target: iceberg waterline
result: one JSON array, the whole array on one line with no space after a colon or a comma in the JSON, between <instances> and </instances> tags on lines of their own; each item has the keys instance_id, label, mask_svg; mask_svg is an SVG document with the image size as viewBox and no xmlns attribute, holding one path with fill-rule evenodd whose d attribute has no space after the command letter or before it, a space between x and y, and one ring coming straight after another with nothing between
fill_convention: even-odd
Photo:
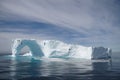
<instances>
[{"instance_id":1,"label":"iceberg waterline","mask_svg":"<svg viewBox=\"0 0 120 80\"><path fill-rule=\"evenodd\" d=\"M112 56L111 55L112 52L110 48L98 47L87 47L79 45L69 44L65 43L61 41L53 40L43 40L39 41L41 40L29 39L15 39L14 41L13 39L12 52L12 56L16 56L19 55L20 52L23 47L28 46L30 49L29 53L24 54L24 56L30 56L39 57L60 58L77 58L92 59L108 59Z\"/></svg>"}]
</instances>

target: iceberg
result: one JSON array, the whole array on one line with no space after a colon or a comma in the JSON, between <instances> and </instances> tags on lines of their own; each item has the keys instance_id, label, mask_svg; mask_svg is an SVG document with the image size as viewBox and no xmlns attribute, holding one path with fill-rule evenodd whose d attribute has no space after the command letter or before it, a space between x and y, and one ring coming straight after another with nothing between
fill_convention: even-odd
<instances>
[{"instance_id":1,"label":"iceberg","mask_svg":"<svg viewBox=\"0 0 120 80\"><path fill-rule=\"evenodd\" d=\"M28 46L30 49L29 53L24 54L23 56L29 56L40 57L55 58L76 58L91 59L107 59L111 58L111 56L112 50L110 48L98 47L87 47L79 45L72 44L68 44L61 41L55 40L43 40L27 39L15 39L14 41L13 39L12 52L12 56L16 56L19 55L23 47L24 48L26 46Z\"/></svg>"}]
</instances>

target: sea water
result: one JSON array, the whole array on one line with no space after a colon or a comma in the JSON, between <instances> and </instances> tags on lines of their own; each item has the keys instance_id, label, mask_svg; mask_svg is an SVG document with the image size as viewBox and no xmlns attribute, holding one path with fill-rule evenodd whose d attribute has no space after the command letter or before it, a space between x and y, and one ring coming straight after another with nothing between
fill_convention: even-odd
<instances>
[{"instance_id":1,"label":"sea water","mask_svg":"<svg viewBox=\"0 0 120 80\"><path fill-rule=\"evenodd\" d=\"M51 58L36 58L25 56L21 56L13 57L10 55L8 55L4 54L0 55L0 79L5 80L120 80L120 53L113 53L112 55L112 59L110 60L96 60L78 59L69 59Z\"/></svg>"}]
</instances>

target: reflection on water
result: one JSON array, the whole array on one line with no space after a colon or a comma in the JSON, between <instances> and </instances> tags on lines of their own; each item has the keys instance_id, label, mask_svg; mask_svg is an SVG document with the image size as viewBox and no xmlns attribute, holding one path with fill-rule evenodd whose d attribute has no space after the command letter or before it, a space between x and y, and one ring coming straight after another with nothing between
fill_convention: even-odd
<instances>
[{"instance_id":1,"label":"reflection on water","mask_svg":"<svg viewBox=\"0 0 120 80\"><path fill-rule=\"evenodd\" d=\"M15 80L20 79L20 80L25 79L29 80L36 79L47 80L45 79L50 80L81 80L79 79L84 80L97 80L101 79L104 80L109 79L109 80L113 78L109 77L112 73L111 72L111 67L112 67L110 62L109 61L107 62L93 62L90 60L74 59L70 59L66 60L62 59L50 59L34 60L33 58L27 57L19 57L17 58L11 58L10 66L9 70L10 72L10 76L11 80ZM113 77L114 79L114 76Z\"/></svg>"},{"instance_id":2,"label":"reflection on water","mask_svg":"<svg viewBox=\"0 0 120 80\"><path fill-rule=\"evenodd\" d=\"M96 71L104 71L108 70L112 67L111 64L113 63L107 62L96 62L92 63L93 70Z\"/></svg>"},{"instance_id":3,"label":"reflection on water","mask_svg":"<svg viewBox=\"0 0 120 80\"><path fill-rule=\"evenodd\" d=\"M11 63L10 70L11 72L10 73L12 80L17 80L15 79L16 73L16 63L17 63L15 59L16 58L11 58Z\"/></svg>"}]
</instances>

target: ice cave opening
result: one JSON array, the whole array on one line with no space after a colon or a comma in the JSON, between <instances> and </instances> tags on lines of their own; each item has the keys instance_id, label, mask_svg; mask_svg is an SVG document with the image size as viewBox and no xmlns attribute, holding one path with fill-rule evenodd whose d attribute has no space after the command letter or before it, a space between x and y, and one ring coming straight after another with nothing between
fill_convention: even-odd
<instances>
[{"instance_id":1,"label":"ice cave opening","mask_svg":"<svg viewBox=\"0 0 120 80\"><path fill-rule=\"evenodd\" d=\"M30 48L28 46L24 46L21 50L19 54L20 55L25 55L29 53L29 55L31 55L32 56Z\"/></svg>"}]
</instances>

